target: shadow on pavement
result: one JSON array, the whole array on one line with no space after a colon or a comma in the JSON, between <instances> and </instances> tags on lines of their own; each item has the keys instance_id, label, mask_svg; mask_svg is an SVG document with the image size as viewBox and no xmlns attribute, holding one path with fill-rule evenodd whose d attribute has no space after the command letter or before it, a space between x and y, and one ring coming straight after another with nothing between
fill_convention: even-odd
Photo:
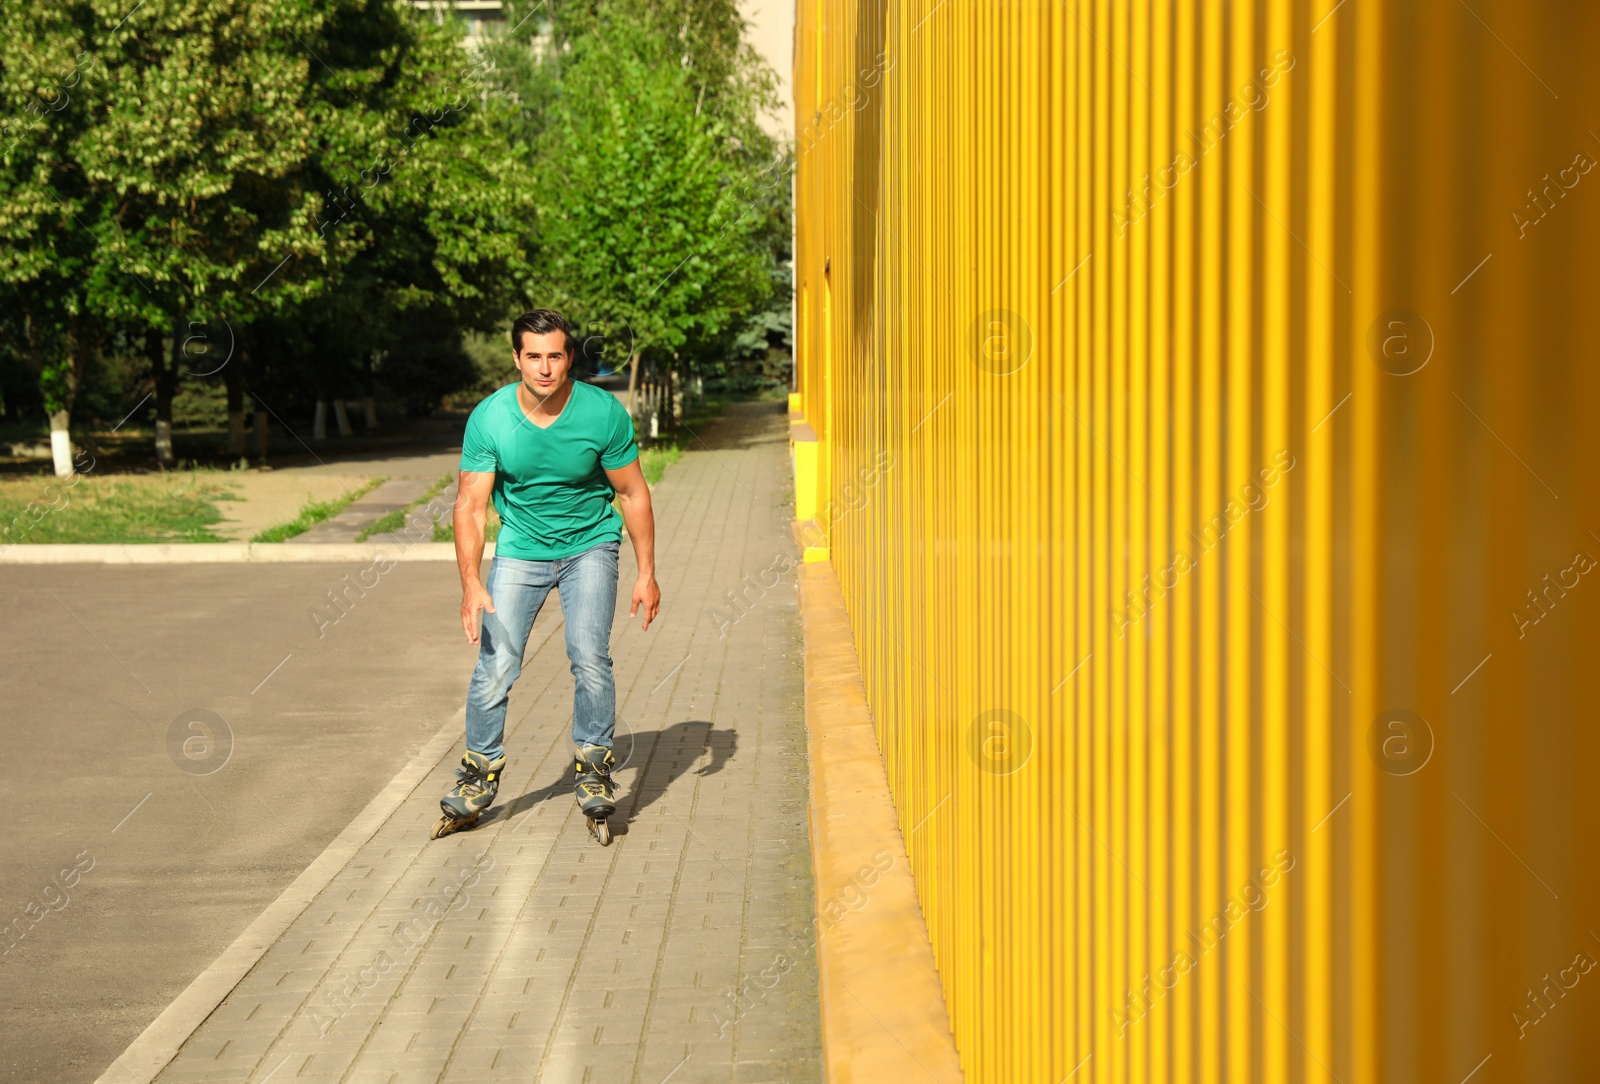
<instances>
[{"instance_id":1,"label":"shadow on pavement","mask_svg":"<svg viewBox=\"0 0 1600 1084\"><path fill-rule=\"evenodd\" d=\"M610 819L614 836L627 835L627 825L652 804L665 795L669 787L698 761L709 747L710 759L692 771L694 775L709 776L719 773L737 751L738 737L735 729L716 730L708 720L678 722L654 733L648 748L636 749L617 774L621 783L621 772L633 771L626 786L619 786L618 815ZM480 829L499 821L520 816L544 801L560 799L576 803L570 761L563 759L561 777L544 786L492 807L479 822ZM648 735L638 734L635 740L642 746Z\"/></svg>"}]
</instances>

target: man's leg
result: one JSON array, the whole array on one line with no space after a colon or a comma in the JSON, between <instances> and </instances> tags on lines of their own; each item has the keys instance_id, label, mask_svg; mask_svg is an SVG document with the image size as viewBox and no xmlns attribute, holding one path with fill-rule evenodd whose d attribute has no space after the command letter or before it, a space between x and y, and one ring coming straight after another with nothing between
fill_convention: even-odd
<instances>
[{"instance_id":1,"label":"man's leg","mask_svg":"<svg viewBox=\"0 0 1600 1084\"><path fill-rule=\"evenodd\" d=\"M504 726L510 689L520 673L526 643L536 617L555 581L554 562L530 561L495 556L485 586L497 612L482 614L479 658L467 694L465 729L467 750L482 754L491 762L503 754Z\"/></svg>"},{"instance_id":2,"label":"man's leg","mask_svg":"<svg viewBox=\"0 0 1600 1084\"><path fill-rule=\"evenodd\" d=\"M617 595L619 542L606 542L560 562L558 591L565 619L567 653L575 683L572 739L575 745L598 745L611 748L615 721L615 687L609 645Z\"/></svg>"}]
</instances>

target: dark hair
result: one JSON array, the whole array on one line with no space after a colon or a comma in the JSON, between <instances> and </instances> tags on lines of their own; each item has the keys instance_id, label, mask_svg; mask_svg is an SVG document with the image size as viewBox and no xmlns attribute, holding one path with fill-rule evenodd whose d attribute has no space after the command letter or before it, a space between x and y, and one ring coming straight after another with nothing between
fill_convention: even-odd
<instances>
[{"instance_id":1,"label":"dark hair","mask_svg":"<svg viewBox=\"0 0 1600 1084\"><path fill-rule=\"evenodd\" d=\"M544 309L535 309L524 313L513 322L511 333L514 353L521 354L521 340L524 333L547 334L559 331L564 333L565 352L570 360L572 356L573 337L570 325L563 315L556 311Z\"/></svg>"}]
</instances>

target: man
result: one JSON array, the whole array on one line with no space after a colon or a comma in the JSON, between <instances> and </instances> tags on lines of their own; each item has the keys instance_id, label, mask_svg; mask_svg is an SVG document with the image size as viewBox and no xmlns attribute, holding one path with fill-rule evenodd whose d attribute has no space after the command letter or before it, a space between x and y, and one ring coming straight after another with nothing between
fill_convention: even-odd
<instances>
[{"instance_id":1,"label":"man","mask_svg":"<svg viewBox=\"0 0 1600 1084\"><path fill-rule=\"evenodd\" d=\"M606 819L615 809L611 770L616 701L609 644L617 592L620 525L627 526L638 569L629 617L643 609L645 630L659 611L660 593L654 575L651 497L640 467L631 417L611 392L571 379L572 339L566 318L551 310L531 310L512 324L513 362L522 379L493 392L475 408L466 425L453 523L463 594L460 618L469 643L482 644L467 696L464 753L456 787L440 801L444 815L431 838L472 826L494 799L505 762L503 735L509 691L519 674L529 632L551 587L559 591L575 688L571 735L575 748L575 791L592 833L604 845L611 841ZM490 495L502 522L486 583L479 578Z\"/></svg>"}]
</instances>

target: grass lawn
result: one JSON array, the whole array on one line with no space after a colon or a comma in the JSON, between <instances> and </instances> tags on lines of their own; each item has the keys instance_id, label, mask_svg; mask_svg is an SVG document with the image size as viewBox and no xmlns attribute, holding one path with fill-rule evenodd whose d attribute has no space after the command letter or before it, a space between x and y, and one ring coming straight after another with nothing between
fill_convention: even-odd
<instances>
[{"instance_id":1,"label":"grass lawn","mask_svg":"<svg viewBox=\"0 0 1600 1084\"><path fill-rule=\"evenodd\" d=\"M380 485L387 478L380 477L369 480L366 484L351 490L331 501L310 501L302 507L295 519L272 527L257 534L251 541L259 543L271 543L282 542L309 529L341 512L356 499Z\"/></svg>"},{"instance_id":2,"label":"grass lawn","mask_svg":"<svg viewBox=\"0 0 1600 1084\"><path fill-rule=\"evenodd\" d=\"M639 457L640 466L646 481L652 487L659 483L667 467L677 462L682 455L683 447L680 442L665 445L648 447L641 450Z\"/></svg>"},{"instance_id":3,"label":"grass lawn","mask_svg":"<svg viewBox=\"0 0 1600 1084\"><path fill-rule=\"evenodd\" d=\"M226 471L198 469L162 473L97 477L91 474L62 479L45 474L0 479L0 547L20 543L197 543L225 541L211 529L223 519L215 502L239 499L232 490L237 483Z\"/></svg>"}]
</instances>

